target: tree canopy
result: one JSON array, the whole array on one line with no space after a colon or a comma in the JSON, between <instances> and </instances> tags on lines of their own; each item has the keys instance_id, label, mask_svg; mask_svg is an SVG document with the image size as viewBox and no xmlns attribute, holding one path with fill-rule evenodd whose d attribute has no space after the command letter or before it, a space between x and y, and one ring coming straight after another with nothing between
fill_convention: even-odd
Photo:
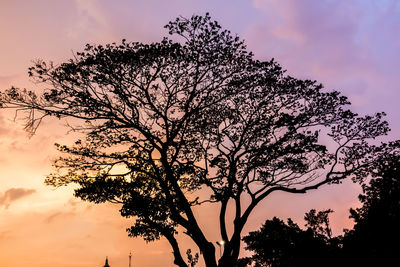
<instances>
[{"instance_id":1,"label":"tree canopy","mask_svg":"<svg viewBox=\"0 0 400 267\"><path fill-rule=\"evenodd\" d=\"M37 82L45 85L45 92L39 93L13 87L1 93L0 101L3 108L13 108L25 114L27 131L34 133L42 120L50 116L58 118L74 118L72 128L85 136L71 146L57 145L58 150L66 155L54 161L55 171L46 178L46 184L58 186L74 183L79 185L75 192L76 197L97 203L110 202L122 204L121 215L136 219L128 234L150 241L165 237L172 246L175 265L187 267L176 238L179 229L191 238L200 250L206 266L235 266L239 255L242 230L255 207L273 192L303 193L326 184L331 184L367 171L377 157L397 148L397 142L381 145L371 145L369 141L387 133L389 129L381 114L359 116L348 109L349 100L337 91L326 91L317 81L297 79L288 75L276 61L257 61L239 37L224 29L207 14L203 16L180 17L165 26L174 39L166 37L159 42L147 44L122 40L121 44L89 45L70 60L59 65L39 60L29 69L29 75ZM219 227L221 238L225 242L223 254L217 262L213 242L206 237L193 211L195 207L206 203L214 204L219 210ZM233 207L233 221L227 221L226 215L230 202ZM228 231L227 225L232 225L232 231Z\"/></svg>"},{"instance_id":2,"label":"tree canopy","mask_svg":"<svg viewBox=\"0 0 400 267\"><path fill-rule=\"evenodd\" d=\"M251 257L240 259L242 263L251 264L256 267L263 266L391 266L398 263L398 258L400 231L399 227L400 223L400 155L396 154L386 155L377 161L371 172L373 177L368 184L363 184L363 193L359 197L362 204L361 208L350 209L350 216L356 222L352 230L345 230L344 235L333 237L329 222L329 215L333 210L318 211L312 210L305 215L307 229L303 230L289 218L287 224L275 217L271 220L267 220L259 230L250 233L242 239L247 245L246 249L254 253Z\"/></svg>"},{"instance_id":3,"label":"tree canopy","mask_svg":"<svg viewBox=\"0 0 400 267\"><path fill-rule=\"evenodd\" d=\"M355 224L353 229L346 232L343 242L343 247L345 255L349 263L356 264L363 266L374 265L389 266L395 263L399 263L398 257L400 233L400 155L388 155L377 162L373 172L373 178L370 183L363 186L363 193L359 197L362 207L350 210L351 216L354 220Z\"/></svg>"},{"instance_id":4,"label":"tree canopy","mask_svg":"<svg viewBox=\"0 0 400 267\"><path fill-rule=\"evenodd\" d=\"M270 267L290 267L294 266L298 267L313 266L345 266L337 259L340 251L338 244L341 238L332 238L328 215L333 211L329 210L317 212L312 210L306 214L305 217L307 229L303 230L289 218L286 223L276 217L271 220L267 220L259 230L251 232L242 239L246 245L246 249L254 253L251 257L240 259L240 261L255 267L269 266Z\"/></svg>"}]
</instances>

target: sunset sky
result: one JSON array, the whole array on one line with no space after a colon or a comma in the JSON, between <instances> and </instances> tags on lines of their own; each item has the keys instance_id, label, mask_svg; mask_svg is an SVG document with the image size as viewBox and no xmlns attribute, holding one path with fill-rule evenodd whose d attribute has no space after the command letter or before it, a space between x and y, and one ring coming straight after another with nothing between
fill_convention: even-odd
<instances>
[{"instance_id":1,"label":"sunset sky","mask_svg":"<svg viewBox=\"0 0 400 267\"><path fill-rule=\"evenodd\" d=\"M399 107L400 97L400 2L396 0L144 0L0 0L0 90L8 89L11 85L33 89L37 87L28 80L27 69L35 59L49 60L60 63L72 57L73 53L81 51L86 43L101 44L120 41L124 38L128 41L152 42L161 40L167 33L163 25L181 15L186 17L207 12L224 27L243 38L259 60L275 59L294 77L315 79L324 84L326 88L339 90L350 99L354 111L362 114L385 111L392 130L387 139L400 139ZM52 171L51 161L56 155L54 143L67 143L72 139L61 121L45 121L31 139L23 129L23 121L13 122L14 112L0 110L0 266L11 267L102 267L107 255L111 267L128 266L128 253L133 252L133 267L173 266L171 250L164 239L147 245L143 240L128 238L125 230L130 224L131 220L120 217L117 206L107 204L96 205L73 198L73 187L57 189L43 185L44 176ZM303 195L275 194L261 204L250 219L246 231L257 230L266 219L277 216L283 219L290 217L303 226L303 214L313 208L335 210L331 222L335 233L340 234L343 228L350 228L352 224L348 216L348 208L358 206L359 185L346 182L340 185L326 186L320 190ZM208 210L212 215L203 216L202 222L210 239L219 240L212 218L217 213L213 210ZM183 240L187 247L191 245Z\"/></svg>"}]
</instances>

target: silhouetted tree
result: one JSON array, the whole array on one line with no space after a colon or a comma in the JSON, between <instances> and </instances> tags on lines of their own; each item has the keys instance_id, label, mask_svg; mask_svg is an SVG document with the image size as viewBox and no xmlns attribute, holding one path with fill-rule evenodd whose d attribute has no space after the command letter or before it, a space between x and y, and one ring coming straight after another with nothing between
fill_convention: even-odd
<instances>
[{"instance_id":1,"label":"silhouetted tree","mask_svg":"<svg viewBox=\"0 0 400 267\"><path fill-rule=\"evenodd\" d=\"M368 185L363 185L363 193L359 197L363 207L350 210L351 216L355 222L354 228L345 234L343 245L346 261L354 266L397 266L400 262L398 253L400 249L400 155L386 155L383 159L378 162L373 173L373 178Z\"/></svg>"},{"instance_id":2,"label":"silhouetted tree","mask_svg":"<svg viewBox=\"0 0 400 267\"><path fill-rule=\"evenodd\" d=\"M282 220L275 217L271 220L266 221L260 230L248 233L243 239L247 246L246 249L253 252L253 256L241 260L255 267L268 266L272 267L291 266L339 266L336 257L340 252L338 238L332 238L328 215L332 212L331 210L321 211L315 214L316 210L312 210L306 214L305 219L308 220L306 226L310 226L305 230L302 229L289 218L286 225Z\"/></svg>"},{"instance_id":3,"label":"silhouetted tree","mask_svg":"<svg viewBox=\"0 0 400 267\"><path fill-rule=\"evenodd\" d=\"M332 237L332 233L329 222L329 214L333 212L331 209L320 211L317 214L315 209L313 209L306 213L304 219L306 222L306 227L311 228L312 231L317 235L331 239Z\"/></svg>"},{"instance_id":4,"label":"silhouetted tree","mask_svg":"<svg viewBox=\"0 0 400 267\"><path fill-rule=\"evenodd\" d=\"M178 42L165 38L160 42L148 44L126 42L95 46L89 45L72 59L59 65L38 60L28 73L36 82L46 84L46 90L41 94L12 87L0 95L2 108L13 108L26 112L26 129L33 133L45 117L68 118L74 130L83 134L84 138L71 146L57 145L58 149L67 155L53 162L57 171L47 177L46 183L55 186L78 184L75 194L79 198L97 203L109 201L122 204L121 213L124 217L135 217L135 223L129 230L130 236L140 236L149 241L165 237L171 245L177 266L186 266L176 239L179 229L190 237L198 247L207 266L235 266L239 253L242 230L255 207L274 191L303 193L326 184L336 183L359 172L363 172L379 155L394 148L394 144L383 146L368 145L368 140L386 134L388 126L382 119L383 113L362 117L347 110L348 100L337 92L325 92L320 84L310 80L301 80L285 75L284 70L273 60L265 62L256 60L239 38L224 30L208 15L179 18L165 26ZM192 209L204 203L215 203L221 212L218 219L221 239L225 241L223 254L217 264L214 243L206 238ZM233 222L226 221L228 203L233 203ZM326 147L329 138L337 145ZM233 224L232 232L227 231L227 224ZM323 143L318 137L323 134Z\"/></svg>"},{"instance_id":5,"label":"silhouetted tree","mask_svg":"<svg viewBox=\"0 0 400 267\"><path fill-rule=\"evenodd\" d=\"M400 233L400 157L398 153L383 155L371 169L372 178L369 184L363 184L363 193L359 197L363 207L349 210L355 222L354 229L345 231L345 236L332 237L332 233L329 223L329 215L332 211L331 209L317 212L313 209L305 215L307 230L303 230L289 219L287 224L276 218L272 220L267 220L260 230L253 232L243 238L247 246L246 249L255 253L252 257L241 259L244 264L252 264L256 267L261 266L394 266L399 263L398 257Z\"/></svg>"}]
</instances>

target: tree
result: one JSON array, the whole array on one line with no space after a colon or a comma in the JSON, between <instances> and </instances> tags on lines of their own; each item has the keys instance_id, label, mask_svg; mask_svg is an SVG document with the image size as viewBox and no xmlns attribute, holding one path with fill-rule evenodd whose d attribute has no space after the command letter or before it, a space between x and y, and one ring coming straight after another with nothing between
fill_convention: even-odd
<instances>
[{"instance_id":1,"label":"tree","mask_svg":"<svg viewBox=\"0 0 400 267\"><path fill-rule=\"evenodd\" d=\"M258 61L247 50L243 41L222 28L206 14L188 19L180 17L165 26L178 42L165 37L161 42L147 44L126 42L95 46L88 45L71 60L60 65L38 61L29 70L29 75L47 88L42 94L13 87L3 92L0 99L3 108L14 108L26 115L26 129L33 134L44 118L49 117L74 119L71 127L85 136L72 146L56 145L65 155L54 162L55 172L46 178L46 184L58 186L74 183L79 185L74 195L86 201L120 203L122 216L135 217L135 224L128 230L131 236L140 236L149 242L164 236L172 246L175 265L186 266L176 239L179 230L188 235L198 247L207 266L235 266L239 254L242 230L255 207L274 191L303 193L326 184L336 183L366 169L380 155L395 148L395 143L384 146L369 145L368 140L388 133L388 125L383 119L384 113L361 117L347 109L349 101L337 91L327 92L315 81L297 79L287 75L276 61ZM218 220L221 237L225 242L223 254L217 263L214 244L204 234L193 211L196 207L206 203L217 205L220 213ZM230 203L235 217L232 222L225 221ZM335 146L326 146L328 138L334 142ZM226 225L232 225L232 232Z\"/></svg>"},{"instance_id":2,"label":"tree","mask_svg":"<svg viewBox=\"0 0 400 267\"><path fill-rule=\"evenodd\" d=\"M271 220L266 221L260 230L250 233L242 239L247 245L246 249L254 253L252 257L240 259L247 264L254 263L255 267L264 266L391 266L398 262L400 231L400 157L398 153L384 155L376 161L375 165L371 167L372 178L368 184L362 184L363 193L358 197L363 205L359 208L350 209L350 217L354 219L355 223L353 230L345 230L345 236L332 237L332 233L329 223L329 214L334 211L329 209L317 213L313 208L305 216L307 230L302 230L289 218L287 224L275 217Z\"/></svg>"},{"instance_id":3,"label":"tree","mask_svg":"<svg viewBox=\"0 0 400 267\"><path fill-rule=\"evenodd\" d=\"M313 209L306 213L304 218L306 222L306 227L310 228L315 234L320 236L325 237L328 239L332 239L332 233L329 222L329 214L333 212L334 211L330 209L321 211L320 210L317 214L315 209Z\"/></svg>"},{"instance_id":4,"label":"tree","mask_svg":"<svg viewBox=\"0 0 400 267\"><path fill-rule=\"evenodd\" d=\"M339 262L337 257L340 253L340 249L339 245L340 237L332 238L328 215L333 211L329 210L321 211L316 214L316 210L311 210L305 217L308 228L303 230L289 218L287 224L275 217L271 220L267 220L259 230L250 233L242 239L246 244L246 249L254 253L250 258L240 259L248 264L254 264L254 267L268 266L272 267L309 266L343 266Z\"/></svg>"},{"instance_id":5,"label":"tree","mask_svg":"<svg viewBox=\"0 0 400 267\"><path fill-rule=\"evenodd\" d=\"M321 252L324 247L324 241L319 239L315 238L311 230L307 231L300 229L298 225L294 223L290 218L286 224L281 220L275 217L271 220L267 220L261 228L260 230L253 232L243 238L243 240L247 245L246 249L251 251L255 254L250 259L250 263L254 263L254 267L268 266L272 267L293 266L317 266L321 264L320 260ZM319 259L314 259L316 254Z\"/></svg>"},{"instance_id":6,"label":"tree","mask_svg":"<svg viewBox=\"0 0 400 267\"><path fill-rule=\"evenodd\" d=\"M371 179L369 184L363 186L363 193L358 197L363 205L359 208L350 210L351 216L355 222L354 228L346 233L344 237L343 249L348 262L354 265L365 266L390 266L399 262L398 257L400 233L400 156L397 154L392 155L387 155L382 159L378 161L373 171L373 179Z\"/></svg>"}]
</instances>

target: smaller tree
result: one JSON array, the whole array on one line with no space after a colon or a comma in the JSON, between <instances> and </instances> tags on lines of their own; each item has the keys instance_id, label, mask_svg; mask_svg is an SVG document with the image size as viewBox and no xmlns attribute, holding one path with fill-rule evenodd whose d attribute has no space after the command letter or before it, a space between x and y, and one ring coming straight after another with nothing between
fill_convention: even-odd
<instances>
[{"instance_id":1,"label":"smaller tree","mask_svg":"<svg viewBox=\"0 0 400 267\"><path fill-rule=\"evenodd\" d=\"M354 265L362 266L394 266L399 264L398 252L400 248L399 242L400 238L400 155L388 155L378 161L373 172L373 178L369 184L363 186L363 193L359 197L363 207L350 210L351 216L355 222L354 228L345 234L343 246L344 252L348 262Z\"/></svg>"},{"instance_id":2,"label":"smaller tree","mask_svg":"<svg viewBox=\"0 0 400 267\"><path fill-rule=\"evenodd\" d=\"M329 214L334 212L330 209L317 212L314 208L305 214L305 218L307 230L302 230L289 218L287 224L276 217L272 220L267 220L261 229L251 233L243 239L247 245L246 249L254 252L254 256L241 260L247 264L254 263L254 266L374 266L397 266L399 262L397 254L400 249L399 241L400 235L400 155L392 153L382 156L370 170L372 178L368 184L363 184L363 193L359 197L363 207L350 210L350 216L355 222L354 229L346 231L344 236L333 237L329 221ZM366 177L360 176L356 178L361 180Z\"/></svg>"},{"instance_id":3,"label":"smaller tree","mask_svg":"<svg viewBox=\"0 0 400 267\"><path fill-rule=\"evenodd\" d=\"M248 264L254 263L254 267L265 266L275 267L290 266L335 266L335 260L333 256L337 254L338 246L338 242L333 242L337 239L331 237L331 231L328 217L332 210L328 210L317 212L313 209L305 215L307 229L303 230L289 218L287 224L275 217L271 220L266 221L259 231L251 232L242 239L247 245L246 249L254 252L254 256L241 260Z\"/></svg>"}]
</instances>

